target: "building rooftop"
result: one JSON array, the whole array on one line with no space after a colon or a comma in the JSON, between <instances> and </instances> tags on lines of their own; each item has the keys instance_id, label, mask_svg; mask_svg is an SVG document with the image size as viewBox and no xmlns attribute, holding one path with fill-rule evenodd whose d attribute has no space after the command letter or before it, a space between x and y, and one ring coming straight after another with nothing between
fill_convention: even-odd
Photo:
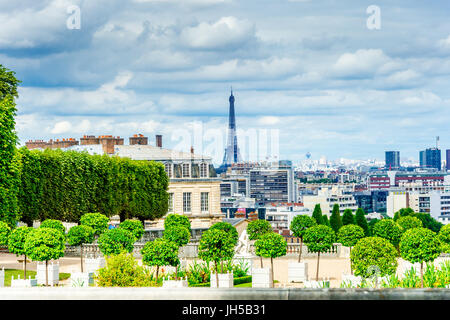
<instances>
[{"instance_id":1,"label":"building rooftop","mask_svg":"<svg viewBox=\"0 0 450 320\"><path fill-rule=\"evenodd\" d=\"M188 152L184 152L168 149L161 148L149 145L118 145L114 147L114 154L122 157L126 157L130 158L134 160L157 160L161 161L168 160L174 160L189 161L193 159L196 160L200 160L211 161L212 159L206 156L196 154L192 154Z\"/></svg>"}]
</instances>

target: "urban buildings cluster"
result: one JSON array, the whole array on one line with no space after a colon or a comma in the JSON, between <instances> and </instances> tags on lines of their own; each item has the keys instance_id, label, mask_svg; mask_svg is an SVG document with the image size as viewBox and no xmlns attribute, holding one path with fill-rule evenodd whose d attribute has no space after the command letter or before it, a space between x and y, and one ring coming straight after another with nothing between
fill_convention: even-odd
<instances>
[{"instance_id":1,"label":"urban buildings cluster","mask_svg":"<svg viewBox=\"0 0 450 320\"><path fill-rule=\"evenodd\" d=\"M393 217L394 213L403 208L411 208L416 212L429 213L432 217L445 224L450 223L450 150L446 150L446 157L443 166L439 145L419 152L419 165L408 164L402 165L399 151L386 151L384 163L370 160L366 161L354 161L342 159L331 163L324 158L314 162L307 153L307 159L297 165L288 160L257 162L244 162L241 157L236 134L235 99L231 91L229 106L228 142L225 151L222 165L215 169L210 156L195 154L193 147L189 153L162 148L162 135L156 135L154 145L149 144L149 139L141 134L137 134L129 138L129 145L124 145L124 138L109 135L97 136L83 136L79 141L72 138L45 142L41 140L29 141L25 144L29 149L60 148L66 150L86 151L92 154L107 154L130 158L134 160L151 160L163 163L169 179L169 213L180 213L190 217L194 228L208 228L211 224L224 219L228 221L247 219L267 219L274 229L283 235L290 236L289 225L295 215L312 213L316 204L320 204L322 213L330 216L336 203L342 213L349 208L354 214L358 208L363 208L368 215L368 220L385 216ZM152 228L162 228L163 220L152 223Z\"/></svg>"}]
</instances>

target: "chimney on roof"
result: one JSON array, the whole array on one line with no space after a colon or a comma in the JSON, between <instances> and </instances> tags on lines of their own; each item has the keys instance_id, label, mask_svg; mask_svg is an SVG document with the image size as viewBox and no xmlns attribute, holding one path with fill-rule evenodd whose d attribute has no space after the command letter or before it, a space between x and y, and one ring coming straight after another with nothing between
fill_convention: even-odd
<instances>
[{"instance_id":1,"label":"chimney on roof","mask_svg":"<svg viewBox=\"0 0 450 320\"><path fill-rule=\"evenodd\" d=\"M156 135L156 147L162 148L162 135Z\"/></svg>"},{"instance_id":2,"label":"chimney on roof","mask_svg":"<svg viewBox=\"0 0 450 320\"><path fill-rule=\"evenodd\" d=\"M192 145L190 150L191 154L194 154L194 148Z\"/></svg>"}]
</instances>

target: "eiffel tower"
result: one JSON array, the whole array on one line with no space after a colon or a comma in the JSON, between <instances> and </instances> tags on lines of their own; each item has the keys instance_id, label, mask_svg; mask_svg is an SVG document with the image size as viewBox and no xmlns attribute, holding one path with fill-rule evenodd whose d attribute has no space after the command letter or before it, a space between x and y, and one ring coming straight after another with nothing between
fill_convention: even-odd
<instances>
[{"instance_id":1,"label":"eiffel tower","mask_svg":"<svg viewBox=\"0 0 450 320\"><path fill-rule=\"evenodd\" d=\"M235 109L234 105L235 99L232 88L231 89L231 94L229 100L230 105L229 110L229 116L228 137L227 146L224 155L223 162L220 168L221 170L225 171L227 167L228 167L235 163L242 162L242 158L241 157L240 152L237 141L236 130Z\"/></svg>"}]
</instances>

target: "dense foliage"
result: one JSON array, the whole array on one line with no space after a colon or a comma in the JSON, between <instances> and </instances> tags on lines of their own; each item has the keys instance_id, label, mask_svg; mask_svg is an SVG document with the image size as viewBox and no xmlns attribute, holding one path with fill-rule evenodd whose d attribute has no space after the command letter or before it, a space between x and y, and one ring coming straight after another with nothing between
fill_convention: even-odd
<instances>
[{"instance_id":1,"label":"dense foliage","mask_svg":"<svg viewBox=\"0 0 450 320\"><path fill-rule=\"evenodd\" d=\"M178 214L171 214L167 215L164 221L164 229L166 230L174 226L179 226L181 225L187 227L190 233L191 231L191 224L189 218L186 216Z\"/></svg>"},{"instance_id":2,"label":"dense foliage","mask_svg":"<svg viewBox=\"0 0 450 320\"><path fill-rule=\"evenodd\" d=\"M361 276L364 278L372 277L373 275L382 276L390 275L396 272L397 266L397 251L390 241L386 239L378 237L367 237L358 241L351 253L350 257L355 276Z\"/></svg>"},{"instance_id":3,"label":"dense foliage","mask_svg":"<svg viewBox=\"0 0 450 320\"><path fill-rule=\"evenodd\" d=\"M343 215L342 219L342 223L345 227L345 225L355 224L355 218L353 214L351 209L345 209Z\"/></svg>"},{"instance_id":4,"label":"dense foliage","mask_svg":"<svg viewBox=\"0 0 450 320\"><path fill-rule=\"evenodd\" d=\"M250 240L256 240L262 235L269 232L272 232L272 228L270 224L267 220L257 219L259 220L252 221L248 224L247 228L247 232Z\"/></svg>"},{"instance_id":5,"label":"dense foliage","mask_svg":"<svg viewBox=\"0 0 450 320\"><path fill-rule=\"evenodd\" d=\"M24 255L26 254L25 249L25 242L28 235L35 230L35 229L31 227L23 226L24 227L19 227L13 230L12 231L9 236L8 241L8 251L17 255Z\"/></svg>"},{"instance_id":6,"label":"dense foliage","mask_svg":"<svg viewBox=\"0 0 450 320\"><path fill-rule=\"evenodd\" d=\"M29 233L29 234L26 238L24 247L26 255L30 257L34 261L46 261L59 259L59 258L64 256L65 244L65 236L59 231L55 229L49 228L39 228L34 231Z\"/></svg>"},{"instance_id":7,"label":"dense foliage","mask_svg":"<svg viewBox=\"0 0 450 320\"><path fill-rule=\"evenodd\" d=\"M128 218L147 219L151 220L162 217L166 213L168 205L168 195L166 191L168 186L168 179L162 164L150 161L135 161L127 158L113 157L106 155L90 155L86 152L54 150L47 149L43 151L20 148L19 153L21 167L19 201L20 209L23 214L22 221L30 224L34 220L57 219L62 221L79 222L82 215L88 212L101 212L107 216L120 215L122 221Z\"/></svg>"},{"instance_id":8,"label":"dense foliage","mask_svg":"<svg viewBox=\"0 0 450 320\"><path fill-rule=\"evenodd\" d=\"M277 258L286 255L287 251L287 242L282 235L272 232L262 235L255 243L255 255L266 258Z\"/></svg>"},{"instance_id":9,"label":"dense foliage","mask_svg":"<svg viewBox=\"0 0 450 320\"><path fill-rule=\"evenodd\" d=\"M188 229L184 226L181 225L177 227L172 227L167 230L164 231L163 237L167 240L173 242L179 247L181 247L185 245L189 242L191 235Z\"/></svg>"},{"instance_id":10,"label":"dense foliage","mask_svg":"<svg viewBox=\"0 0 450 320\"><path fill-rule=\"evenodd\" d=\"M393 219L382 219L375 224L373 228L373 236L380 237L389 240L394 246L398 246L401 236L402 236L403 230Z\"/></svg>"},{"instance_id":11,"label":"dense foliage","mask_svg":"<svg viewBox=\"0 0 450 320\"><path fill-rule=\"evenodd\" d=\"M298 215L293 218L293 219L290 225L290 229L295 237L302 239L304 234L308 228L317 225L316 220L313 218L307 215Z\"/></svg>"},{"instance_id":12,"label":"dense foliage","mask_svg":"<svg viewBox=\"0 0 450 320\"><path fill-rule=\"evenodd\" d=\"M441 228L441 229L438 235L438 239L439 239L442 245L442 251L446 253L450 253L450 224L448 224Z\"/></svg>"},{"instance_id":13,"label":"dense foliage","mask_svg":"<svg viewBox=\"0 0 450 320\"><path fill-rule=\"evenodd\" d=\"M150 275L148 270L138 264L135 258L131 254L123 253L106 258L106 267L99 269L98 273L95 277L98 287L145 287L154 286L155 284Z\"/></svg>"},{"instance_id":14,"label":"dense foliage","mask_svg":"<svg viewBox=\"0 0 450 320\"><path fill-rule=\"evenodd\" d=\"M324 225L318 225L307 229L304 235L303 239L308 248L312 252L325 252L329 250L332 246L336 238L335 233L332 228Z\"/></svg>"},{"instance_id":15,"label":"dense foliage","mask_svg":"<svg viewBox=\"0 0 450 320\"><path fill-rule=\"evenodd\" d=\"M355 214L355 223L363 229L366 236L369 236L369 228L367 220L365 216L365 213L363 209L362 208L358 208Z\"/></svg>"},{"instance_id":16,"label":"dense foliage","mask_svg":"<svg viewBox=\"0 0 450 320\"><path fill-rule=\"evenodd\" d=\"M239 236L236 228L229 223L225 222L217 222L208 229L213 230L217 229L225 231L229 236L231 236L234 245L237 245Z\"/></svg>"},{"instance_id":17,"label":"dense foliage","mask_svg":"<svg viewBox=\"0 0 450 320\"><path fill-rule=\"evenodd\" d=\"M439 222L435 219L431 217L432 216L428 213L416 213L410 208L402 208L394 214L394 221L396 221L402 217L406 217L409 216L418 218L422 223L423 227L427 228L437 233L440 231L441 227L443 227L443 224Z\"/></svg>"},{"instance_id":18,"label":"dense foliage","mask_svg":"<svg viewBox=\"0 0 450 320\"><path fill-rule=\"evenodd\" d=\"M350 224L342 227L337 234L338 242L347 247L351 247L355 246L357 242L361 239L365 237L364 230L360 227L356 225L352 224Z\"/></svg>"},{"instance_id":19,"label":"dense foliage","mask_svg":"<svg viewBox=\"0 0 450 320\"><path fill-rule=\"evenodd\" d=\"M216 270L218 273L218 264L222 261L229 260L233 258L234 254L234 239L228 234L224 231L220 229L210 229L203 233L201 238L198 250L198 254L199 258L207 262L214 262L216 266Z\"/></svg>"},{"instance_id":20,"label":"dense foliage","mask_svg":"<svg viewBox=\"0 0 450 320\"><path fill-rule=\"evenodd\" d=\"M178 253L179 248L176 243L170 241L163 238L159 238L152 241L146 243L144 247L141 251L142 257L142 263L149 266L157 266L156 279L158 279L159 268L163 266L178 266L180 262L179 260Z\"/></svg>"},{"instance_id":21,"label":"dense foliage","mask_svg":"<svg viewBox=\"0 0 450 320\"><path fill-rule=\"evenodd\" d=\"M109 218L106 216L102 214L98 213L87 213L82 216L80 220L80 224L83 225L90 227L94 230L94 236L98 236L107 231L108 229L109 222Z\"/></svg>"},{"instance_id":22,"label":"dense foliage","mask_svg":"<svg viewBox=\"0 0 450 320\"><path fill-rule=\"evenodd\" d=\"M66 230L64 226L61 221L52 219L48 219L44 221L40 224L41 229L42 228L50 228L55 229L59 231L64 234L65 234Z\"/></svg>"},{"instance_id":23,"label":"dense foliage","mask_svg":"<svg viewBox=\"0 0 450 320\"><path fill-rule=\"evenodd\" d=\"M314 208L312 216L316 221L317 224L322 224L322 211L320 205L321 204L316 204Z\"/></svg>"},{"instance_id":24,"label":"dense foliage","mask_svg":"<svg viewBox=\"0 0 450 320\"><path fill-rule=\"evenodd\" d=\"M331 216L330 217L330 225L336 234L343 225L340 213L340 209L338 204L334 204Z\"/></svg>"},{"instance_id":25,"label":"dense foliage","mask_svg":"<svg viewBox=\"0 0 450 320\"><path fill-rule=\"evenodd\" d=\"M404 232L409 229L416 228L421 228L423 225L421 220L415 217L411 216L403 216L405 217L400 217L397 221L398 225L402 227Z\"/></svg>"},{"instance_id":26,"label":"dense foliage","mask_svg":"<svg viewBox=\"0 0 450 320\"><path fill-rule=\"evenodd\" d=\"M7 223L2 221L0 221L0 246L6 246L8 243L8 238L11 231L11 229Z\"/></svg>"},{"instance_id":27,"label":"dense foliage","mask_svg":"<svg viewBox=\"0 0 450 320\"><path fill-rule=\"evenodd\" d=\"M400 245L400 252L402 258L413 263L419 262L420 263L426 262L433 261L440 255L441 251L441 244L436 234L432 231L428 229L424 228L413 228L406 231L401 238Z\"/></svg>"},{"instance_id":28,"label":"dense foliage","mask_svg":"<svg viewBox=\"0 0 450 320\"><path fill-rule=\"evenodd\" d=\"M135 239L131 232L124 229L118 228L114 228L102 234L98 239L99 248L102 254L106 256L115 255L119 254L122 252L133 252Z\"/></svg>"},{"instance_id":29,"label":"dense foliage","mask_svg":"<svg viewBox=\"0 0 450 320\"><path fill-rule=\"evenodd\" d=\"M121 228L130 231L135 238L135 242L141 239L144 233L144 227L141 221L137 220L132 220L128 219L120 223L119 228Z\"/></svg>"},{"instance_id":30,"label":"dense foliage","mask_svg":"<svg viewBox=\"0 0 450 320\"><path fill-rule=\"evenodd\" d=\"M94 231L91 227L84 225L80 225L76 226L70 227L67 237L69 245L74 246L80 246L83 244L88 244L93 242L94 240Z\"/></svg>"}]
</instances>

